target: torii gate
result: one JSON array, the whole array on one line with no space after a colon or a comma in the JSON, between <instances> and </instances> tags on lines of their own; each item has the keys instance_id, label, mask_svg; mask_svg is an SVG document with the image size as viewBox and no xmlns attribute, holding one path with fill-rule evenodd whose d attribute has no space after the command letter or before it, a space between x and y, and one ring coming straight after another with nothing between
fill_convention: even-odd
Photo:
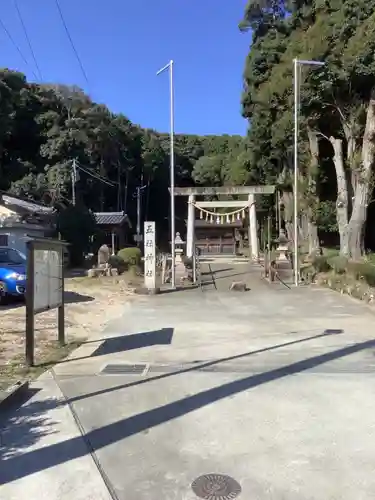
<instances>
[{"instance_id":1,"label":"torii gate","mask_svg":"<svg viewBox=\"0 0 375 500\"><path fill-rule=\"evenodd\" d=\"M194 249L194 229L195 217L194 215L195 209L205 209L209 207L216 208L231 208L235 210L229 214L216 214L219 219L227 217L235 213L241 213L244 209L249 209L249 245L251 248L251 255L253 259L259 259L259 245L257 231L257 222L255 200L255 194L273 194L275 191L275 186L271 185L263 186L212 187L194 187L180 188L176 187L174 190L174 196L188 196L188 213L186 246L186 253L188 257L192 257ZM247 195L247 199L243 200L217 201L206 201L196 202L196 196L214 196L217 195Z\"/></svg>"}]
</instances>

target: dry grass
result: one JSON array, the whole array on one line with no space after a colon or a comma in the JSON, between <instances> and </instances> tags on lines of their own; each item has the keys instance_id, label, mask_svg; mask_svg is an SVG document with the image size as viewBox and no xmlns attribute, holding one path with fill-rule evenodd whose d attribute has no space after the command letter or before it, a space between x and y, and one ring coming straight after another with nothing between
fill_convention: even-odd
<instances>
[{"instance_id":1,"label":"dry grass","mask_svg":"<svg viewBox=\"0 0 375 500\"><path fill-rule=\"evenodd\" d=\"M125 275L118 277L106 277L96 278L78 277L66 279L65 286L65 329L67 342L66 346L60 347L57 342L57 309L40 314L35 317L35 362L37 366L31 369L26 368L24 362L25 340L25 306L19 303L0 308L0 388L20 378L35 377L57 361L65 358L71 351L79 346L84 340L98 337L107 323L111 320L121 316L125 301L130 300L133 295L133 289L141 279L135 275Z\"/></svg>"}]
</instances>

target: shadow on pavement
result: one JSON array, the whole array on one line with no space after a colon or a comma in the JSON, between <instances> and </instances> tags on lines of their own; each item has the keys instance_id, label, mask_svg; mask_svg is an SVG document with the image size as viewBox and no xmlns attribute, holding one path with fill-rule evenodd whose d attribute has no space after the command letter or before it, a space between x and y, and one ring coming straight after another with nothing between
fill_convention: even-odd
<instances>
[{"instance_id":1,"label":"shadow on pavement","mask_svg":"<svg viewBox=\"0 0 375 500\"><path fill-rule=\"evenodd\" d=\"M85 436L93 449L97 450L156 426L183 416L208 405L226 398L279 379L300 373L331 361L375 347L375 340L370 340L341 348L331 352L319 355L259 374L253 375L218 386L164 405L132 416L90 431ZM83 456L89 453L88 448L82 446L82 436L49 445L14 457L3 458L0 470L0 484L7 483ZM46 408L50 405L50 401L45 401ZM26 433L33 430L25 428Z\"/></svg>"},{"instance_id":2,"label":"shadow on pavement","mask_svg":"<svg viewBox=\"0 0 375 500\"><path fill-rule=\"evenodd\" d=\"M46 412L59 406L60 402L53 399L49 399L41 402L29 400L40 390L30 390L24 398L18 402L18 408L13 407L0 415L0 462L22 454L23 450L35 444L40 438L50 434L55 434L54 428L55 423L50 417L46 416Z\"/></svg>"},{"instance_id":3,"label":"shadow on pavement","mask_svg":"<svg viewBox=\"0 0 375 500\"><path fill-rule=\"evenodd\" d=\"M67 304L73 303L90 302L95 300L95 298L91 296L85 295L80 294L72 291L65 291L64 294L64 302Z\"/></svg>"},{"instance_id":4,"label":"shadow on pavement","mask_svg":"<svg viewBox=\"0 0 375 500\"><path fill-rule=\"evenodd\" d=\"M158 345L168 345L172 343L174 328L163 328L158 330L110 338L106 340L94 351L90 357L102 356L115 353Z\"/></svg>"},{"instance_id":5,"label":"shadow on pavement","mask_svg":"<svg viewBox=\"0 0 375 500\"><path fill-rule=\"evenodd\" d=\"M76 357L63 360L55 364L58 364L81 360L96 357L123 352L136 349L158 345L171 345L174 331L174 328L163 328L161 329L152 331L106 338L96 350L88 356ZM83 343L87 344L95 342L100 342L100 340L96 340ZM42 364L38 366L44 366Z\"/></svg>"},{"instance_id":6,"label":"shadow on pavement","mask_svg":"<svg viewBox=\"0 0 375 500\"><path fill-rule=\"evenodd\" d=\"M123 384L91 393L71 398L69 398L69 403L74 403L80 400L105 394L130 387L136 386L166 378L199 370L227 362L242 359L254 355L260 354L282 348L288 347L305 342L325 337L329 335L335 335L344 333L343 329L326 329L323 333L297 340L283 343L268 347L263 348L256 350L235 355L206 362L202 362L198 361L196 365L172 372L162 374Z\"/></svg>"}]
</instances>

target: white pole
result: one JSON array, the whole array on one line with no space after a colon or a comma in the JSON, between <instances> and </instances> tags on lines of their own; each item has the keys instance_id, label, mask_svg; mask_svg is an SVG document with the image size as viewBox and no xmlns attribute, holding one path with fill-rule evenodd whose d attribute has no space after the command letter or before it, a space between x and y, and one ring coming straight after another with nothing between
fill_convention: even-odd
<instances>
[{"instance_id":1,"label":"white pole","mask_svg":"<svg viewBox=\"0 0 375 500\"><path fill-rule=\"evenodd\" d=\"M171 215L171 248L172 266L171 287L173 290L176 286L175 273L175 169L174 146L174 88L173 69L174 61L170 59L170 62L162 68L155 74L159 75L169 68L170 84L170 187L171 205L170 209Z\"/></svg>"},{"instance_id":2,"label":"white pole","mask_svg":"<svg viewBox=\"0 0 375 500\"><path fill-rule=\"evenodd\" d=\"M174 84L173 65L174 63L172 59L170 62L170 128L170 167L171 209L171 247L172 265L171 288L176 288L175 271L175 169L174 146Z\"/></svg>"},{"instance_id":3,"label":"white pole","mask_svg":"<svg viewBox=\"0 0 375 500\"><path fill-rule=\"evenodd\" d=\"M293 62L294 66L294 280L295 286L299 286L298 253L298 98L299 100L298 91L298 60L294 58Z\"/></svg>"}]
</instances>

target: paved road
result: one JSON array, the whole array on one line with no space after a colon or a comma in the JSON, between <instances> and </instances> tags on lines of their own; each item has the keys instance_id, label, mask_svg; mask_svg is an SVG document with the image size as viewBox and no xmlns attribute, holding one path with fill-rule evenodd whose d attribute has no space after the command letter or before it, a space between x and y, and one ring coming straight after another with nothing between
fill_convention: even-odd
<instances>
[{"instance_id":1,"label":"paved road","mask_svg":"<svg viewBox=\"0 0 375 500\"><path fill-rule=\"evenodd\" d=\"M74 358L54 369L60 390L50 375L38 382L42 390L19 412L18 419L26 418L28 437L24 443L17 426L9 427L6 436L7 445L0 470L0 480L6 483L0 491L0 498L21 500L28 498L68 499L73 496L83 500L109 498L105 482L118 500L197 500L190 484L200 475L212 473L228 474L240 484L242 491L237 498L247 500L373 500L375 496L375 400L374 315L367 307L335 292L313 288L288 289L282 286L268 285L259 279L259 268L242 275L251 290L244 293L227 291L231 277L222 278L219 289L195 290L139 299L124 306L124 316L108 326L101 339L87 344L75 352ZM84 443L61 394L60 389L69 400L74 413L85 434ZM216 277L248 271L241 264L230 271L215 265ZM95 451L96 466L89 453L91 447ZM94 471L98 464L104 480ZM34 404L34 415L29 407Z\"/></svg>"}]
</instances>

